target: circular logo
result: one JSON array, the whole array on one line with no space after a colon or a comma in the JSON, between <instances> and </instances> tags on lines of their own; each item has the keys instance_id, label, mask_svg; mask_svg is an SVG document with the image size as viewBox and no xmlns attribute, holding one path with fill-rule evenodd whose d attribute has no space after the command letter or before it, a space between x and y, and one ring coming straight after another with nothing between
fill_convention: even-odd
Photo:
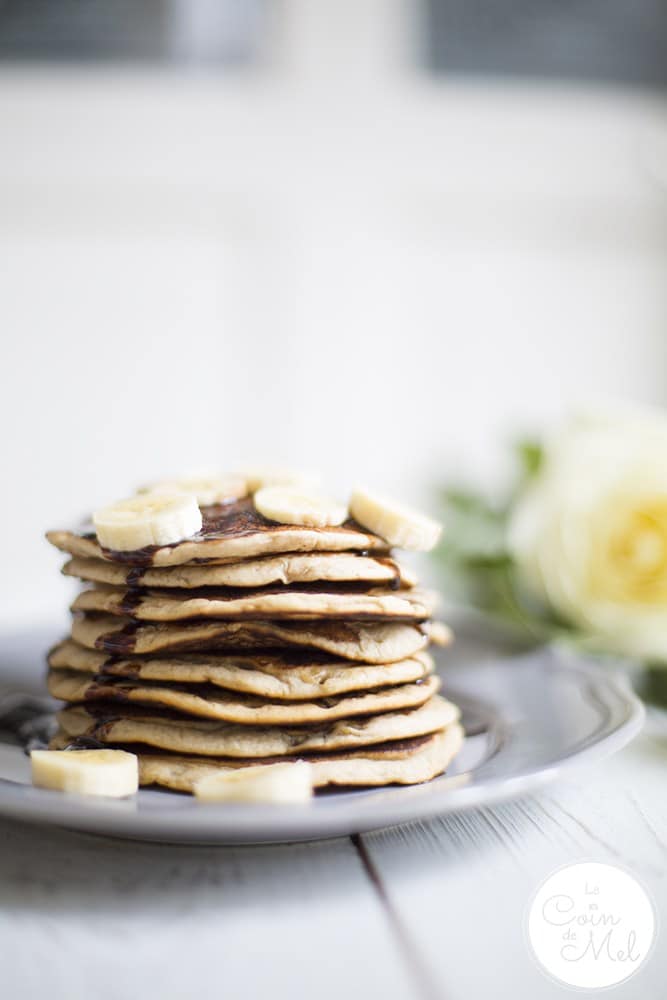
<instances>
[{"instance_id":1,"label":"circular logo","mask_svg":"<svg viewBox=\"0 0 667 1000\"><path fill-rule=\"evenodd\" d=\"M647 958L655 936L656 920L652 902L644 889L635 878L622 869L602 863L583 862L564 867L551 874L539 887L530 906L527 923L528 938L536 958L545 971L563 984L584 989L603 989L617 984L633 975Z\"/></svg>"}]
</instances>

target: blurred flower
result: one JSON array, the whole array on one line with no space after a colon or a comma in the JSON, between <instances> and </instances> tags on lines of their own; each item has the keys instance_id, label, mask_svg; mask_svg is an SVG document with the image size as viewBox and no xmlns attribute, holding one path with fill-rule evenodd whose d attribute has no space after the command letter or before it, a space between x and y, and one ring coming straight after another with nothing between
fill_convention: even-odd
<instances>
[{"instance_id":1,"label":"blurred flower","mask_svg":"<svg viewBox=\"0 0 667 1000\"><path fill-rule=\"evenodd\" d=\"M509 512L508 547L518 569L520 584L566 622L585 632L595 646L639 659L667 659L667 420L662 413L630 411L586 416L573 421L545 447L539 470Z\"/></svg>"},{"instance_id":2,"label":"blurred flower","mask_svg":"<svg viewBox=\"0 0 667 1000\"><path fill-rule=\"evenodd\" d=\"M475 492L448 489L443 493L446 535L439 552L450 597L520 628L535 641L565 638L595 649L640 660L667 663L667 417L661 411L624 409L586 414L570 421L548 441L520 446L523 475L506 498L492 504Z\"/></svg>"}]
</instances>

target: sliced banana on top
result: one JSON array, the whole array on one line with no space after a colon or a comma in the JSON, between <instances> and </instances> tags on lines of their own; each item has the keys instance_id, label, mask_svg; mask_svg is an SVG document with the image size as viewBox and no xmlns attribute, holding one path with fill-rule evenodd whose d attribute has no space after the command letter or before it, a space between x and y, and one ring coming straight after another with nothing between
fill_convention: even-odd
<instances>
[{"instance_id":1,"label":"sliced banana on top","mask_svg":"<svg viewBox=\"0 0 667 1000\"><path fill-rule=\"evenodd\" d=\"M409 508L379 496L364 489L356 489L352 495L349 506L352 517L363 527L382 537L393 546L415 551L429 551L438 543L443 527L437 522Z\"/></svg>"},{"instance_id":2,"label":"sliced banana on top","mask_svg":"<svg viewBox=\"0 0 667 1000\"><path fill-rule=\"evenodd\" d=\"M347 519L347 510L345 506L319 494L287 486L273 486L260 489L254 496L254 503L257 511L267 519L285 524L290 524L311 527L340 526Z\"/></svg>"},{"instance_id":3,"label":"sliced banana on top","mask_svg":"<svg viewBox=\"0 0 667 1000\"><path fill-rule=\"evenodd\" d=\"M313 791L312 765L304 761L296 761L257 766L244 767L205 776L195 783L194 794L200 801L211 802L244 802L286 804L306 802L312 797Z\"/></svg>"},{"instance_id":4,"label":"sliced banana on top","mask_svg":"<svg viewBox=\"0 0 667 1000\"><path fill-rule=\"evenodd\" d=\"M137 756L123 750L102 749L98 750L65 751L31 750L32 782L39 787L82 794L112 797L123 797L137 793L139 776Z\"/></svg>"},{"instance_id":5,"label":"sliced banana on top","mask_svg":"<svg viewBox=\"0 0 667 1000\"><path fill-rule=\"evenodd\" d=\"M199 506L207 506L212 504L228 502L248 496L248 484L243 476L231 475L229 476L191 476L161 481L141 488L137 491L139 495L152 494L173 494L177 493L194 495Z\"/></svg>"},{"instance_id":6,"label":"sliced banana on top","mask_svg":"<svg viewBox=\"0 0 667 1000\"><path fill-rule=\"evenodd\" d=\"M103 547L120 551L131 551L154 545L160 546L174 544L195 534L202 528L202 516L194 494L169 494L149 493L118 502L94 513L92 518L99 542Z\"/></svg>"},{"instance_id":7,"label":"sliced banana on top","mask_svg":"<svg viewBox=\"0 0 667 1000\"><path fill-rule=\"evenodd\" d=\"M320 483L320 477L312 473L276 468L255 468L244 470L239 474L246 480L248 493L253 494L264 487L271 486L286 486L309 490L316 490Z\"/></svg>"}]
</instances>

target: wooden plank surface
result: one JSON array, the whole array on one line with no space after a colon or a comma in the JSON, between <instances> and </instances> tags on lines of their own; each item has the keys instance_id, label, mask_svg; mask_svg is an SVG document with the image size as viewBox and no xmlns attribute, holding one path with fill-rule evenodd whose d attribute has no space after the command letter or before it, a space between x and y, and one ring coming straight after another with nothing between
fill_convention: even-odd
<instances>
[{"instance_id":1,"label":"wooden plank surface","mask_svg":"<svg viewBox=\"0 0 667 1000\"><path fill-rule=\"evenodd\" d=\"M141 997L161 1000L313 997L336 998L364 995L411 1000L419 997L393 928L349 838L310 844L249 848L177 847L119 841L1 821L0 826L0 949L2 997L11 1000L117 1000Z\"/></svg>"},{"instance_id":2,"label":"wooden plank surface","mask_svg":"<svg viewBox=\"0 0 667 1000\"><path fill-rule=\"evenodd\" d=\"M574 777L531 799L371 834L362 837L370 866L433 995L453 1000L502 996L538 1000L564 997L564 988L549 981L535 965L524 938L523 919L531 898L541 881L557 867L582 860L600 861L628 868L648 889L660 914L667 912L667 750L664 736L644 734L630 747L603 764L574 773ZM621 1000L653 1000L665 995L667 959L659 942L648 961L631 980L614 988L610 995Z\"/></svg>"},{"instance_id":3,"label":"wooden plank surface","mask_svg":"<svg viewBox=\"0 0 667 1000\"><path fill-rule=\"evenodd\" d=\"M523 916L533 890L552 869L577 860L601 860L627 867L647 885L660 912L667 906L667 799L664 795L665 747L662 738L647 736L605 764L584 771L535 798L346 840L257 848L197 848L129 843L6 822L0 823L0 948L6 994L20 1000L42 996L45 982L53 1000L107 1000L136 995L171 997L268 996L279 998L312 994L323 998L368 992L385 997L453 1000L505 994L539 1000L563 997L563 990L546 979L532 961L523 937ZM611 995L627 1000L659 998L667 967L659 946L645 967Z\"/></svg>"}]
</instances>

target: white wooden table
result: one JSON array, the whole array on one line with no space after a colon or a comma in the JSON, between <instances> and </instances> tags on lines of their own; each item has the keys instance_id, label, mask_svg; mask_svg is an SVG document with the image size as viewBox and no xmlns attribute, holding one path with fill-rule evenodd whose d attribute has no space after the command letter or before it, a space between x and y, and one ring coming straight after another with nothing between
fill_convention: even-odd
<instances>
[{"instance_id":1,"label":"white wooden table","mask_svg":"<svg viewBox=\"0 0 667 1000\"><path fill-rule=\"evenodd\" d=\"M539 999L563 996L567 992L539 972L523 940L523 914L533 892L546 875L562 864L585 859L624 865L647 885L663 918L667 910L667 736L649 725L635 743L604 764L578 771L535 798L353 838L303 844L239 848L185 847L132 843L0 821L0 996L9 1000L86 1000L267 997L274 999L368 997L463 1000L502 997ZM657 1000L667 994L667 959L660 939L649 960L632 979L610 991L613 997Z\"/></svg>"}]
</instances>

